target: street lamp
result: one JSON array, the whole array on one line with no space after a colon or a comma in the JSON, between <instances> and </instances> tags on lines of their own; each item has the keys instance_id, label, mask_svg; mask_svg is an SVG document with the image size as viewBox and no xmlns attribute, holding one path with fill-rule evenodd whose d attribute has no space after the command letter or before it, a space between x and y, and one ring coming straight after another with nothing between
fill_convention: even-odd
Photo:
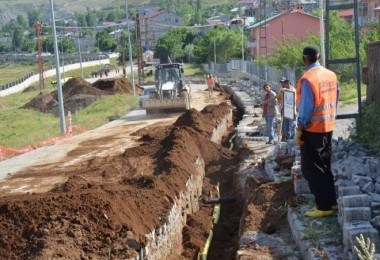
<instances>
[{"instance_id":1,"label":"street lamp","mask_svg":"<svg viewBox=\"0 0 380 260\"><path fill-rule=\"evenodd\" d=\"M245 57L244 56L244 32L245 20L245 16L242 21L242 37L241 42L242 40L242 59L244 62Z\"/></svg>"},{"instance_id":2,"label":"street lamp","mask_svg":"<svg viewBox=\"0 0 380 260\"><path fill-rule=\"evenodd\" d=\"M58 48L56 31L55 20L54 11L53 0L50 0L51 14L53 29L54 50L55 54L56 71L56 75L58 98L58 103L60 122L60 128L61 134L65 134L66 131L65 126L64 108L63 103L63 97L62 90L60 73L59 54Z\"/></svg>"}]
</instances>

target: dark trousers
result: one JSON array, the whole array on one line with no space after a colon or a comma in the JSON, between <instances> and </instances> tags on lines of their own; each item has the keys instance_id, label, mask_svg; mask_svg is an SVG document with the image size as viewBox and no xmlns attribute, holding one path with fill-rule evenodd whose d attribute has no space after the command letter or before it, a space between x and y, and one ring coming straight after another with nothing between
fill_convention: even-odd
<instances>
[{"instance_id":1,"label":"dark trousers","mask_svg":"<svg viewBox=\"0 0 380 260\"><path fill-rule=\"evenodd\" d=\"M315 201L316 205L319 210L331 210L331 206L336 205L336 196L333 175L331 171L332 136L333 132L325 133L315 133L303 131L302 138L305 142L301 147L301 168L303 176L307 180L311 192L315 197Z\"/></svg>"}]
</instances>

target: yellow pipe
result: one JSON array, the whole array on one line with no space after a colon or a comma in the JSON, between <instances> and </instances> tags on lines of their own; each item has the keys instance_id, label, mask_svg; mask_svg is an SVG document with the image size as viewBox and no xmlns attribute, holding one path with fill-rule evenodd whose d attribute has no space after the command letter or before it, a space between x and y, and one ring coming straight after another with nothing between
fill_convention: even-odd
<instances>
[{"instance_id":1,"label":"yellow pipe","mask_svg":"<svg viewBox=\"0 0 380 260\"><path fill-rule=\"evenodd\" d=\"M201 253L198 254L197 260L206 260L211 242L213 237L213 233L212 228L209 233L209 235L205 245ZM217 224L220 216L221 204L219 203L217 204L215 204L213 211L213 219L214 219L213 223L216 224ZM216 190L217 188L217 197L220 197L219 181L217 184Z\"/></svg>"},{"instance_id":2,"label":"yellow pipe","mask_svg":"<svg viewBox=\"0 0 380 260\"><path fill-rule=\"evenodd\" d=\"M214 224L217 224L219 219L220 214L221 204L219 203L214 206L213 214Z\"/></svg>"},{"instance_id":3,"label":"yellow pipe","mask_svg":"<svg viewBox=\"0 0 380 260\"><path fill-rule=\"evenodd\" d=\"M201 260L205 260L207 259L208 251L212 240L213 234L213 232L214 231L210 230L209 235L203 250L201 254L198 255L198 260L203 259Z\"/></svg>"}]
</instances>

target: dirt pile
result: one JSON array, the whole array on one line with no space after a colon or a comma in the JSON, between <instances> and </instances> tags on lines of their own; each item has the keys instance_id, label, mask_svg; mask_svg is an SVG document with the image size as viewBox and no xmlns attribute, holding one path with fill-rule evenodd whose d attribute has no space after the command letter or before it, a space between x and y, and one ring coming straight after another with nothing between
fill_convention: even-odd
<instances>
[{"instance_id":1,"label":"dirt pile","mask_svg":"<svg viewBox=\"0 0 380 260\"><path fill-rule=\"evenodd\" d=\"M133 87L131 82L127 79L121 78L115 79L107 78L103 78L105 79L100 79L93 83L92 85L97 88L105 92L110 95L120 93L124 93L132 95L133 93ZM140 94L143 89L142 87L135 85L135 90L137 94Z\"/></svg>"},{"instance_id":2,"label":"dirt pile","mask_svg":"<svg viewBox=\"0 0 380 260\"><path fill-rule=\"evenodd\" d=\"M62 87L62 94L64 102L64 110L74 112L91 104L101 95L110 95L124 93L129 95L133 94L133 89L131 84L128 79L100 79L92 84L81 78L70 78ZM23 108L32 109L42 112L49 113L53 113L54 115L58 115L58 91L54 91L50 93L42 93L42 92L29 102L23 106ZM141 92L141 88L137 86L136 90L137 95Z\"/></svg>"},{"instance_id":3,"label":"dirt pile","mask_svg":"<svg viewBox=\"0 0 380 260\"><path fill-rule=\"evenodd\" d=\"M209 141L210 126L215 126L219 119L216 115L222 116L230 112L229 105L223 105L209 107L201 112L193 110L187 112L170 128L158 127L140 131L135 135L141 135L141 146L127 149L122 155L102 158L97 157L88 161L59 170L55 168L23 173L9 177L9 181L20 176L29 177L53 178L61 175L68 179L65 183L48 192L40 194L29 194L3 195L0 199L0 259L22 258L50 259L57 258L75 259L102 258L122 259L130 257L132 252L139 250L146 242L144 235L162 224L160 217L166 215L180 189L184 189L189 175L196 173L194 163L201 155L210 169L223 167L218 163L221 157L227 157L231 153L219 145ZM210 114L215 116L210 120ZM198 127L192 127L189 123Z\"/></svg>"}]
</instances>

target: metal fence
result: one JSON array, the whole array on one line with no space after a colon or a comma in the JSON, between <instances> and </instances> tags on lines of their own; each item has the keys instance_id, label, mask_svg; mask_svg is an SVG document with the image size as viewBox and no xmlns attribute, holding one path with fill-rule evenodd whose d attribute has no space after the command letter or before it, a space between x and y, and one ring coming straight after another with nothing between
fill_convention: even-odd
<instances>
[{"instance_id":1,"label":"metal fence","mask_svg":"<svg viewBox=\"0 0 380 260\"><path fill-rule=\"evenodd\" d=\"M293 69L278 69L267 66L258 65L253 63L252 61L238 60L231 60L229 63L219 64L212 62L203 65L203 69L207 72L217 76L219 78L229 78L238 80L244 78L248 79L252 81L254 85L261 85L268 82L276 86L278 85L279 81L282 77L288 78L295 87L296 81L296 71Z\"/></svg>"}]
</instances>

